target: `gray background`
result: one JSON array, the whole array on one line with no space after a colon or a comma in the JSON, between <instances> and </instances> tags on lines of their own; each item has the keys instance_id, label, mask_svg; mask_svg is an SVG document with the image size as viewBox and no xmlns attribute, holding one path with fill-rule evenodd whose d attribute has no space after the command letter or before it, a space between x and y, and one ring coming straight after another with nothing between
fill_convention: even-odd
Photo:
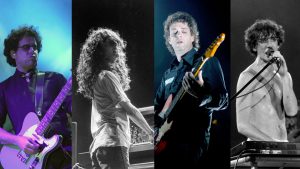
<instances>
[{"instance_id":1,"label":"gray background","mask_svg":"<svg viewBox=\"0 0 300 169\"><path fill-rule=\"evenodd\" d=\"M153 2L150 0L93 0L87 1L73 0L72 9L72 24L73 61L73 75L76 75L76 70L81 47L87 37L90 28L104 27L117 30L122 38L127 41L127 46L126 51L128 59L128 65L131 70L130 75L132 82L130 83L131 89L126 92L129 98L134 105L139 108L153 105L153 51ZM80 94L76 92L78 87L75 76L73 77L73 115L72 120L78 122L78 152L87 152L92 141L92 137L90 131L91 102Z\"/></svg>"},{"instance_id":2,"label":"gray background","mask_svg":"<svg viewBox=\"0 0 300 169\"><path fill-rule=\"evenodd\" d=\"M244 31L258 19L264 19L266 18L271 19L282 25L285 31L285 41L280 50L281 53L285 58L289 71L293 78L294 90L297 98L300 98L300 87L299 89L300 82L299 69L298 71L300 60L300 33L299 29L300 21L300 14L299 9L300 5L300 1L294 0L231 0L231 71L231 96L236 92L236 86L239 74L254 61L255 57L251 56L246 50L244 46ZM246 139L245 137L237 133L236 125L235 100L231 101L231 147Z\"/></svg>"}]
</instances>

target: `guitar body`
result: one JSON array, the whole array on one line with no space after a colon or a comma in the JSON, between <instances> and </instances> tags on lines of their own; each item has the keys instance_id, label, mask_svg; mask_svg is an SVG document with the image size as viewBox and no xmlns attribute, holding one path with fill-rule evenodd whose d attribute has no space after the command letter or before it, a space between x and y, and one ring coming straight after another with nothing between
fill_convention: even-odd
<instances>
[{"instance_id":1,"label":"guitar body","mask_svg":"<svg viewBox=\"0 0 300 169\"><path fill-rule=\"evenodd\" d=\"M164 136L170 131L173 121L168 122L168 120L166 120L159 130L158 136L157 136L156 140L157 144L156 142L154 149L155 154L160 154L162 150L163 151L166 147L168 142L167 141L163 139L163 135Z\"/></svg>"},{"instance_id":2,"label":"guitar body","mask_svg":"<svg viewBox=\"0 0 300 169\"><path fill-rule=\"evenodd\" d=\"M59 147L62 141L62 137L58 135L55 135L49 139L45 139L45 138L41 136L37 139L38 143L42 145L44 148L39 153L32 155L27 154L16 146L8 145L3 146L3 147L0 153L0 160L1 164L4 169L41 169L45 168L47 158L49 154ZM35 138L33 135L35 132L35 130L40 122L38 118L35 113L31 112L25 117L22 128L19 134L18 135Z\"/></svg>"}]
</instances>

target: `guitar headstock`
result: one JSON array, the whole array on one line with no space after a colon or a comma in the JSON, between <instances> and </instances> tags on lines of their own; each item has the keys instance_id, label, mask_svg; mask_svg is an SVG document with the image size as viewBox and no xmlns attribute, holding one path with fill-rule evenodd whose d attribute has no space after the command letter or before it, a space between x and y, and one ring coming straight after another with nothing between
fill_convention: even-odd
<instances>
[{"instance_id":1,"label":"guitar headstock","mask_svg":"<svg viewBox=\"0 0 300 169\"><path fill-rule=\"evenodd\" d=\"M223 33L221 33L212 43L208 48L205 53L204 55L206 57L204 58L213 57L217 49L220 45L225 39L225 34Z\"/></svg>"}]
</instances>

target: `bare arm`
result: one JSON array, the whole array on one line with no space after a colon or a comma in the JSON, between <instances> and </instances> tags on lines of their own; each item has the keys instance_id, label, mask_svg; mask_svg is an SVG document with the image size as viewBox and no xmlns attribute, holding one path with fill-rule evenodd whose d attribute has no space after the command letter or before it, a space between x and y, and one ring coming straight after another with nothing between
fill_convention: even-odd
<instances>
[{"instance_id":1,"label":"bare arm","mask_svg":"<svg viewBox=\"0 0 300 169\"><path fill-rule=\"evenodd\" d=\"M135 106L131 104L120 84L118 79L116 77L112 72L107 71L104 77L103 78L99 78L99 89L104 89L114 102L119 103L122 108L126 111L131 120L147 133L152 136L153 135L153 131L141 113Z\"/></svg>"},{"instance_id":2,"label":"bare arm","mask_svg":"<svg viewBox=\"0 0 300 169\"><path fill-rule=\"evenodd\" d=\"M152 136L153 136L153 131L152 129L147 122L139 110L133 105L129 102L121 101L120 104L123 109L127 112L131 120L147 133Z\"/></svg>"},{"instance_id":3,"label":"bare arm","mask_svg":"<svg viewBox=\"0 0 300 169\"><path fill-rule=\"evenodd\" d=\"M295 116L297 114L298 108L297 101L293 88L292 78L290 74L288 73L284 76L282 76L283 88L283 92L282 90L283 96L283 101L284 109L287 115L290 116Z\"/></svg>"},{"instance_id":4,"label":"bare arm","mask_svg":"<svg viewBox=\"0 0 300 169\"><path fill-rule=\"evenodd\" d=\"M1 128L0 129L0 137L1 135L0 139L0 143L3 144L10 144L17 145L17 136L8 132L5 130Z\"/></svg>"},{"instance_id":5,"label":"bare arm","mask_svg":"<svg viewBox=\"0 0 300 169\"><path fill-rule=\"evenodd\" d=\"M10 144L18 146L19 148L23 150L27 153L32 154L34 154L38 152L39 144L37 144L34 140L34 139L22 136L12 134L1 128L0 129L0 143L3 144Z\"/></svg>"},{"instance_id":6,"label":"bare arm","mask_svg":"<svg viewBox=\"0 0 300 169\"><path fill-rule=\"evenodd\" d=\"M283 103L284 109L287 115L289 116L293 116L297 114L298 109L297 100L295 94L293 90L293 85L292 78L289 72L288 73L288 68L284 57L283 56L280 52L281 51L275 51L273 55L275 57L281 58L280 59L280 67L279 72L278 72L281 78L283 86L282 92L283 94Z\"/></svg>"}]
</instances>

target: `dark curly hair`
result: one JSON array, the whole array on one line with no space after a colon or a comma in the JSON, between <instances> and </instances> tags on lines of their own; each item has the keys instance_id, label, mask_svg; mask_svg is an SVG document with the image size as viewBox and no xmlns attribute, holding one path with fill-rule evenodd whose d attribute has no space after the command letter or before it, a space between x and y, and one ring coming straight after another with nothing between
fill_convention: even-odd
<instances>
[{"instance_id":1,"label":"dark curly hair","mask_svg":"<svg viewBox=\"0 0 300 169\"><path fill-rule=\"evenodd\" d=\"M4 51L3 53L6 58L8 64L9 64L14 67L16 66L16 64L15 59L14 59L10 56L10 52L12 51L16 51L18 48L19 42L24 36L34 37L37 44L37 48L38 52L40 52L42 48L42 39L38 32L34 26L30 26L24 25L25 26L21 26L16 29L12 29L10 33L4 41Z\"/></svg>"},{"instance_id":2,"label":"dark curly hair","mask_svg":"<svg viewBox=\"0 0 300 169\"><path fill-rule=\"evenodd\" d=\"M193 43L193 47L199 49L200 47L199 33L195 19L189 14L185 12L181 12L179 11L177 12L172 14L168 16L165 22L163 23L164 27L164 33L165 43L168 49L172 55L176 55L175 54L173 47L169 44L170 32L170 26L174 23L178 22L187 23L187 24L190 29L191 33L195 38L194 42Z\"/></svg>"},{"instance_id":3,"label":"dark curly hair","mask_svg":"<svg viewBox=\"0 0 300 169\"><path fill-rule=\"evenodd\" d=\"M280 47L284 41L284 33L285 33L281 25L278 25L276 22L269 19L263 19L261 20L256 20L254 24L249 27L245 32L245 36L244 37L245 41L245 45L246 49L250 52L251 55L255 56L257 55L257 51L254 50L259 42L265 42L269 40L267 39L272 39L277 41L279 46Z\"/></svg>"},{"instance_id":4,"label":"dark curly hair","mask_svg":"<svg viewBox=\"0 0 300 169\"><path fill-rule=\"evenodd\" d=\"M104 70L108 70L114 73L114 74L119 80L121 84L124 91L128 90L130 81L129 74L129 69L126 63L127 59L125 51L126 45L126 41L123 40L118 33L110 29L100 27L95 30L90 30L88 37L83 45L81 49L77 71L78 91L79 93L83 94L86 98L93 99L94 95L93 90L93 85L95 84L96 80L100 73ZM105 47L105 43L111 45L114 49L114 53L116 56L115 60L111 63L109 63L105 60L103 55L103 51Z\"/></svg>"}]
</instances>

